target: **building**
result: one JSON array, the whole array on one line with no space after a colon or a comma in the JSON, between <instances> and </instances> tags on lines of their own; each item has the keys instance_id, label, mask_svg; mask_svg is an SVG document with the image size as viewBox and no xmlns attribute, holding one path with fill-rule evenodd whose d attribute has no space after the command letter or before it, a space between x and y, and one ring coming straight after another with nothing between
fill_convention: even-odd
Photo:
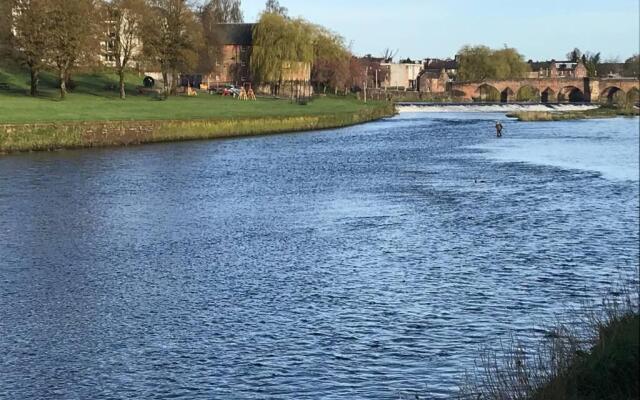
<instances>
[{"instance_id":1,"label":"building","mask_svg":"<svg viewBox=\"0 0 640 400\"><path fill-rule=\"evenodd\" d=\"M424 60L424 70L426 70L439 75L443 69L452 80L457 76L458 66L459 65L457 59L446 59L428 58Z\"/></svg>"},{"instance_id":2,"label":"building","mask_svg":"<svg viewBox=\"0 0 640 400\"><path fill-rule=\"evenodd\" d=\"M438 73L436 70L430 69L426 69L421 72L418 78L418 89L421 93L425 93L440 94L445 93L448 89L448 84L451 80L449 75L443 67Z\"/></svg>"},{"instance_id":3,"label":"building","mask_svg":"<svg viewBox=\"0 0 640 400\"><path fill-rule=\"evenodd\" d=\"M207 79L210 84L233 84L238 86L242 86L251 82L250 62L253 43L253 31L255 24L245 23L236 23L232 24L220 24L220 55L214 70L207 75Z\"/></svg>"},{"instance_id":4,"label":"building","mask_svg":"<svg viewBox=\"0 0 640 400\"><path fill-rule=\"evenodd\" d=\"M413 61L409 62L396 63L390 62L381 63L380 66L388 70L388 78L384 81L380 83L383 88L391 88L403 90L417 90L418 86L418 77L423 68L423 64L422 61Z\"/></svg>"},{"instance_id":5,"label":"building","mask_svg":"<svg viewBox=\"0 0 640 400\"><path fill-rule=\"evenodd\" d=\"M528 63L531 69L527 78L584 78L588 77L588 71L582 61L575 62L567 61L555 61L555 60L540 62L535 62L529 59Z\"/></svg>"},{"instance_id":6,"label":"building","mask_svg":"<svg viewBox=\"0 0 640 400\"><path fill-rule=\"evenodd\" d=\"M256 24L246 23L230 23L228 24L220 24L219 42L221 46L219 56L213 71L202 71L200 85L209 87L230 84L248 87L252 85L251 59L253 44L253 31ZM311 77L311 67L308 63L292 62L283 62L282 82L309 82Z\"/></svg>"}]
</instances>

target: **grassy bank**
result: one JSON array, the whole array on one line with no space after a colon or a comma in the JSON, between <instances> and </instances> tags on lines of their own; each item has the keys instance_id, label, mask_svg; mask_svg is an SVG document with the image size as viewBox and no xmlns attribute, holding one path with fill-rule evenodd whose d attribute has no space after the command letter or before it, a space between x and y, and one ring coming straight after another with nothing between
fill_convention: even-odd
<instances>
[{"instance_id":1,"label":"grassy bank","mask_svg":"<svg viewBox=\"0 0 640 400\"><path fill-rule=\"evenodd\" d=\"M561 375L557 376L541 388L532 396L532 400L564 400L637 399L640 394L639 386L640 366L639 346L640 318L638 314L628 314L615 319L600 329L597 342L589 352L576 354L570 369Z\"/></svg>"},{"instance_id":2,"label":"grassy bank","mask_svg":"<svg viewBox=\"0 0 640 400\"><path fill-rule=\"evenodd\" d=\"M477 364L477 371L469 377L460 394L459 399L573 400L625 400L639 398L640 392L640 320L637 284L632 288L613 291L622 295L618 297L611 297L600 304L584 305L582 309L567 312L565 319L550 326L538 347L534 348L522 346L515 338L499 352L482 351Z\"/></svg>"},{"instance_id":3,"label":"grassy bank","mask_svg":"<svg viewBox=\"0 0 640 400\"><path fill-rule=\"evenodd\" d=\"M135 87L141 77L134 74L127 77L129 94L126 100L120 100L114 86L117 80L116 75L104 73L79 74L73 77L77 88L63 101L58 100L53 77L46 74L42 77L41 95L34 98L26 95L28 88L28 78L24 71L0 69L0 82L9 83L10 90L0 90L0 152L51 150L65 148L112 146L157 142L216 138L332 128L361 123L392 115L395 111L392 105L386 102L374 102L364 103L348 97L319 98L306 105L299 105L286 100L264 98L253 102L240 101L227 97L202 93L196 97L178 96L159 101L155 96L137 94Z\"/></svg>"},{"instance_id":4,"label":"grassy bank","mask_svg":"<svg viewBox=\"0 0 640 400\"><path fill-rule=\"evenodd\" d=\"M612 118L620 116L627 116L631 117L640 115L639 110L630 108L601 107L596 109L581 111L553 112L541 111L526 111L507 114L507 117L516 118L520 121L555 121L572 120L591 119Z\"/></svg>"},{"instance_id":5,"label":"grassy bank","mask_svg":"<svg viewBox=\"0 0 640 400\"><path fill-rule=\"evenodd\" d=\"M28 151L38 151L90 147L117 146L162 142L220 138L323 129L342 127L371 121L392 115L394 111L392 104L383 104L373 107L369 107L353 112L328 113L323 115L310 115L271 117L244 117L191 120L122 121L104 122L99 121L28 124L10 124L0 125L0 153Z\"/></svg>"}]
</instances>

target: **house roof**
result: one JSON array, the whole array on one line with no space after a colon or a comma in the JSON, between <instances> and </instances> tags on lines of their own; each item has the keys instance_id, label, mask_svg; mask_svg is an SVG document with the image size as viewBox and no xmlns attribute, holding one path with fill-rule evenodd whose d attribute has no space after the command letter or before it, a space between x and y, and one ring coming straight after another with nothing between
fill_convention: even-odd
<instances>
[{"instance_id":1,"label":"house roof","mask_svg":"<svg viewBox=\"0 0 640 400\"><path fill-rule=\"evenodd\" d=\"M236 45L251 46L253 43L253 29L256 24L246 23L235 23L231 24L219 24L221 28L221 36L222 44L227 45Z\"/></svg>"},{"instance_id":2,"label":"house roof","mask_svg":"<svg viewBox=\"0 0 640 400\"><path fill-rule=\"evenodd\" d=\"M425 68L439 71L443 69L448 70L454 70L458 69L458 63L456 60L446 59L448 60L436 59L425 59Z\"/></svg>"},{"instance_id":3,"label":"house roof","mask_svg":"<svg viewBox=\"0 0 640 400\"><path fill-rule=\"evenodd\" d=\"M556 68L561 71L566 70L574 70L578 64L577 62L567 61L557 61L553 60L549 61L541 61L535 62L530 60L528 63L533 71L538 71L542 69L546 69L550 68L552 64L555 64Z\"/></svg>"}]
</instances>

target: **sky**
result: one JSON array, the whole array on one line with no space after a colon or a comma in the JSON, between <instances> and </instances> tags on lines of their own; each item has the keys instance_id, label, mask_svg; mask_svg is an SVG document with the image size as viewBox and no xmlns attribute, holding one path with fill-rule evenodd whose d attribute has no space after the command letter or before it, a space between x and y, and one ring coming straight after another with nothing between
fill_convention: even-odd
<instances>
[{"instance_id":1,"label":"sky","mask_svg":"<svg viewBox=\"0 0 640 400\"><path fill-rule=\"evenodd\" d=\"M419 59L452 57L464 44L483 44L494 48L506 46L517 48L526 58L536 60L561 59L576 46L584 51L601 52L604 59L618 58L622 61L640 51L640 0L438 0L280 0L280 4L288 8L291 16L299 16L324 26L342 35L351 46L356 55L372 54L380 56L387 47L397 52L398 57ZM265 0L242 0L245 21L253 23L264 8Z\"/></svg>"}]
</instances>

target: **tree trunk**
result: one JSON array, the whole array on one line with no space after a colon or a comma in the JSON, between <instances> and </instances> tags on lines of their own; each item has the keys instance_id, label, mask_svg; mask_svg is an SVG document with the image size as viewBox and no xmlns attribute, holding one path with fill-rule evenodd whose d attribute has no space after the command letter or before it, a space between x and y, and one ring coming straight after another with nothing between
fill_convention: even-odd
<instances>
[{"instance_id":1,"label":"tree trunk","mask_svg":"<svg viewBox=\"0 0 640 400\"><path fill-rule=\"evenodd\" d=\"M124 69L121 69L118 71L119 75L119 84L120 98L123 100L125 100L126 96L125 88L124 73Z\"/></svg>"},{"instance_id":2,"label":"tree trunk","mask_svg":"<svg viewBox=\"0 0 640 400\"><path fill-rule=\"evenodd\" d=\"M173 95L177 95L177 89L179 85L179 78L176 70L172 70L172 79L171 94Z\"/></svg>"},{"instance_id":3,"label":"tree trunk","mask_svg":"<svg viewBox=\"0 0 640 400\"><path fill-rule=\"evenodd\" d=\"M165 97L168 97L170 90L170 83L168 80L168 75L167 71L162 71L163 83L163 89Z\"/></svg>"},{"instance_id":4,"label":"tree trunk","mask_svg":"<svg viewBox=\"0 0 640 400\"><path fill-rule=\"evenodd\" d=\"M67 92L66 84L66 80L67 74L65 69L61 68L59 72L60 86L60 97L61 99L65 99Z\"/></svg>"},{"instance_id":5,"label":"tree trunk","mask_svg":"<svg viewBox=\"0 0 640 400\"><path fill-rule=\"evenodd\" d=\"M33 68L30 68L30 95L33 96L37 96L38 92L39 78L39 70L35 68L31 67Z\"/></svg>"}]
</instances>

